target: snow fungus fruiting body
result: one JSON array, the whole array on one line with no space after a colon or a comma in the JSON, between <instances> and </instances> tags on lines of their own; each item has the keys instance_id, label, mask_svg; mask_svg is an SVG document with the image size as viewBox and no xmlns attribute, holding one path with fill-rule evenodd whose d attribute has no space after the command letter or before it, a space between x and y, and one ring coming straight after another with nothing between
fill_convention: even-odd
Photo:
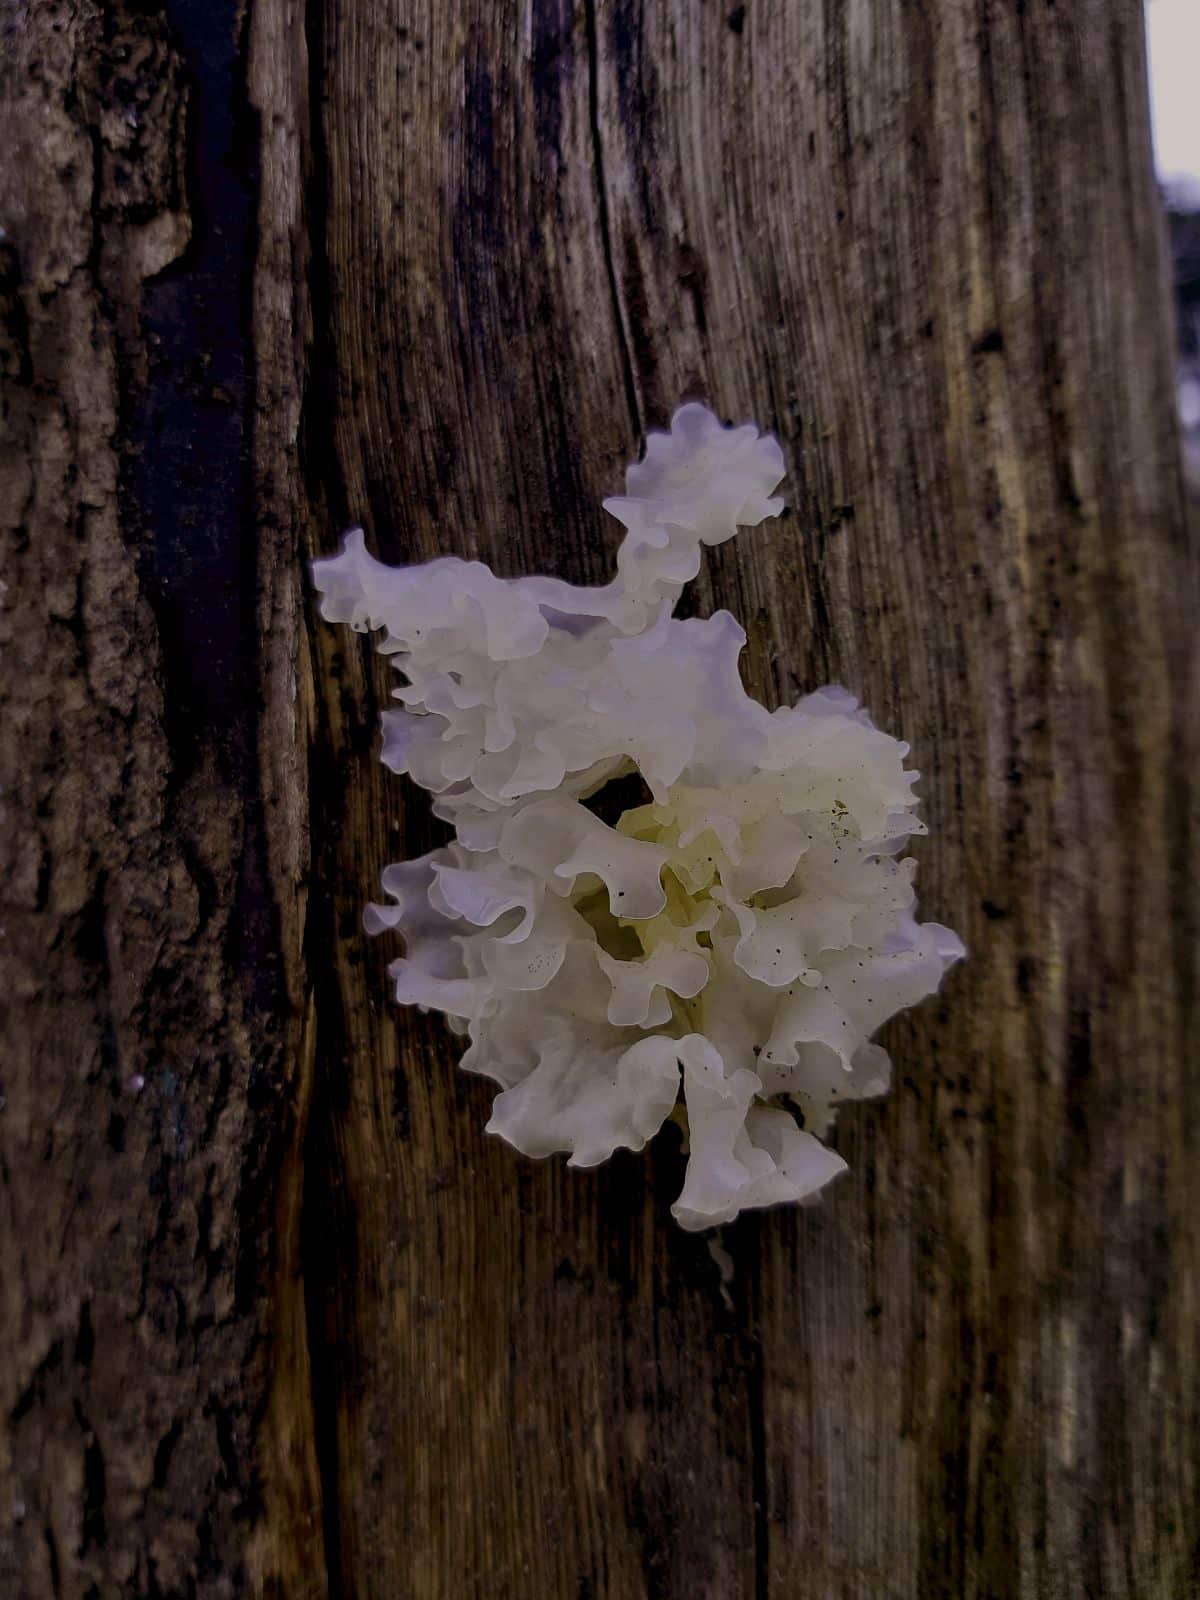
<instances>
[{"instance_id":1,"label":"snow fungus fruiting body","mask_svg":"<svg viewBox=\"0 0 1200 1600\"><path fill-rule=\"evenodd\" d=\"M878 729L846 690L828 686L772 714L745 693L736 664L746 636L729 613L683 622L671 614L684 584L698 573L702 549L778 513L783 461L777 442L751 426L724 428L704 406L686 404L627 474L625 495L604 503L625 527L613 582L591 590L542 576L500 580L483 564L447 558L404 569L373 561L357 529L313 571L325 618L374 631L404 680L384 721L383 762L432 792L434 813L455 827L454 843L383 872L386 903L367 908L367 930L402 932L405 952L392 966L398 1001L439 1010L469 1042L461 1064L499 1084L489 1128L532 1157L565 1151L576 1166L600 1164L618 1147L640 1148L673 1113L686 1125L689 1165L673 1215L689 1230L725 1223L747 1208L810 1198L845 1166L823 1141L840 1102L885 1091L890 1059L870 1038L887 1018L932 993L964 947L949 929L915 920L914 864L900 853L920 824L904 745ZM632 786L644 792L610 823L603 800Z\"/></svg>"}]
</instances>

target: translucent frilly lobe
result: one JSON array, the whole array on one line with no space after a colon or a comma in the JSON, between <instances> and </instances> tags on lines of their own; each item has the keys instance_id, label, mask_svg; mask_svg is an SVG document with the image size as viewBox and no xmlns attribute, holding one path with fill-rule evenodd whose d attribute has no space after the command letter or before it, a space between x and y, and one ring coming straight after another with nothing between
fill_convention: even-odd
<instances>
[{"instance_id":1,"label":"translucent frilly lobe","mask_svg":"<svg viewBox=\"0 0 1200 1600\"><path fill-rule=\"evenodd\" d=\"M354 529L336 556L312 564L324 618L374 632L403 680L384 719L382 760L432 793L434 812L456 828L453 844L384 871L385 903L367 908L368 932L400 931L405 953L391 966L398 1001L439 1010L469 1042L461 1064L500 1085L488 1128L530 1156L566 1152L574 1166L594 1166L620 1148L640 1149L672 1113L687 1127L688 1167L674 1216L688 1230L728 1222L744 1209L810 1198L845 1166L822 1141L841 1102L886 1091L891 1062L871 1037L889 1017L929 995L965 949L949 929L915 920L914 863L899 854L919 823L905 745L877 729L847 690L829 686L771 714L744 692L737 667L745 635L729 613L683 622L671 614L684 584L698 573L702 550L778 514L783 461L777 442L751 426L724 428L703 405L678 409L668 433L650 434L644 461L627 469L625 494L604 503L625 529L612 582L590 590L544 576L499 580L484 564L449 558L401 569L375 562ZM637 772L649 797L608 824L585 803L608 783Z\"/></svg>"}]
</instances>

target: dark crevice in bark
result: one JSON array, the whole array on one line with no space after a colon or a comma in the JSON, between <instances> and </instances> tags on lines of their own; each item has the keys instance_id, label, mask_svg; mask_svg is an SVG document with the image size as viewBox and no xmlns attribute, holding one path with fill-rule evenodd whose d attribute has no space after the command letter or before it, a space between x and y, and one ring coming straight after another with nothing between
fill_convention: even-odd
<instances>
[{"instance_id":1,"label":"dark crevice in bark","mask_svg":"<svg viewBox=\"0 0 1200 1600\"><path fill-rule=\"evenodd\" d=\"M230 0L217 7L176 0L168 16L183 59L188 89L186 185L192 233L188 249L145 287L140 328L149 353L147 381L124 395L124 434L129 443L123 474L129 524L145 546L144 588L157 617L165 681L164 720L176 790L206 751L216 753L221 777L243 796L255 794L256 701L246 688L255 676L254 582L253 491L248 445L250 319L258 166L238 113L238 7Z\"/></svg>"},{"instance_id":2,"label":"dark crevice in bark","mask_svg":"<svg viewBox=\"0 0 1200 1600\"><path fill-rule=\"evenodd\" d=\"M121 532L137 566L140 596L154 618L163 697L158 727L143 726L152 712L140 702L128 719L131 735L166 740L161 858L176 861L197 905L194 927L166 947L142 994L143 1027L165 1042L179 1041L180 1064L161 1073L176 1111L151 1110L150 1205L136 1316L165 1316L201 1369L229 1360L238 1380L220 1411L208 1410L224 1455L254 1422L260 1406L262 1284L270 1269L274 1107L282 1077L276 1026L284 1005L277 914L269 881L258 754L257 547L250 448L258 138L244 85L244 8L176 0L166 8L160 51L180 83L170 134L178 178L146 214L124 204L115 151L93 127L93 275L117 342L117 499ZM239 1574L241 1541L230 1530L259 1512L256 1474L249 1470L199 1480L177 1505L155 1493L141 1512L146 1545L176 1516L204 1534L191 1557L190 1581L207 1594L216 1568ZM125 276L123 249L133 227L169 208L186 209L192 228L187 248L141 280ZM115 65L101 81L113 99L153 92L139 49L146 24L117 11L107 42ZM105 1458L93 1434L83 1452L89 1510L84 1551L104 1544ZM175 1442L197 1397L185 1388L175 1416L158 1411L153 1490L164 1489ZM250 1117L261 1116L265 1137L245 1136L241 1154L221 1155L221 1129L247 1088ZM221 1013L196 1026L205 1009L197 993L205 959L216 951L229 978ZM104 996L113 988L105 949L123 930L108 931L103 872L96 883L94 948ZM185 1273L170 1223L193 1203L199 1232ZM239 1221L213 1244L212 1214L217 1203ZM221 1281L232 1288L230 1312L215 1316L209 1296ZM125 1119L109 1119L108 1145L126 1143ZM223 810L237 822L232 836L211 826ZM113 1047L113 1094L123 1075Z\"/></svg>"}]
</instances>

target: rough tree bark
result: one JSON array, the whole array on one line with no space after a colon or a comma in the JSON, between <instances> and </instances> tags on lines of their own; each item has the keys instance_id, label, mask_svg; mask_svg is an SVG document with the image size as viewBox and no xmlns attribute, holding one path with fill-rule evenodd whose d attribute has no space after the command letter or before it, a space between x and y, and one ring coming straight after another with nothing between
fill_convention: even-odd
<instances>
[{"instance_id":1,"label":"rough tree bark","mask_svg":"<svg viewBox=\"0 0 1200 1600\"><path fill-rule=\"evenodd\" d=\"M0 1062L0 1591L17 1596L741 1597L777 1600L1175 1600L1198 1591L1196 887L1196 560L1182 505L1160 212L1152 181L1138 0L821 0L742 4L297 0L10 0L4 11L0 245L3 1026ZM815 1210L747 1217L726 1234L736 1270L727 1306L705 1243L668 1222L681 1161L669 1138L596 1174L528 1162L482 1135L488 1089L459 1075L443 1028L387 1004L386 942L365 943L358 911L385 861L428 846L426 809L372 759L387 676L368 648L315 621L302 564L357 519L387 559L476 553L500 569L600 580L616 541L597 506L645 435L687 394L777 430L789 461L787 520L712 553L695 605L729 605L749 626L748 683L771 704L840 680L912 743L933 836L919 846L923 910L965 933L973 954L938 998L887 1030L898 1082L889 1099L843 1112L836 1139L852 1171Z\"/></svg>"}]
</instances>

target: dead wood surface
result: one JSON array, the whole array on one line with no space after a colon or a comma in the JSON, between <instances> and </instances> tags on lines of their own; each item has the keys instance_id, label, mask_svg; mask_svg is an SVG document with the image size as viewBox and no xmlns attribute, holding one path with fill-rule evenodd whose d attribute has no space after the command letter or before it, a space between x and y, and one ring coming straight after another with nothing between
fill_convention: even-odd
<instances>
[{"instance_id":1,"label":"dead wood surface","mask_svg":"<svg viewBox=\"0 0 1200 1600\"><path fill-rule=\"evenodd\" d=\"M749 4L229 0L10 0L0 20L0 433L3 1003L0 1048L0 1593L40 1600L136 1595L623 1600L1182 1600L1200 1591L1195 841L1197 568L1182 501L1160 205L1152 181L1141 12L1136 1L749 0ZM885 1031L897 1078L889 1098L843 1111L835 1139L852 1170L816 1208L746 1217L723 1236L735 1269L726 1304L706 1245L668 1220L683 1162L671 1136L594 1174L526 1161L483 1134L488 1086L459 1074L444 1027L388 1003L388 942L363 939L359 912L385 862L429 847L426 800L378 767L376 721L391 684L367 643L316 621L303 565L356 520L388 560L477 555L501 571L603 580L617 537L598 505L652 429L686 396L776 430L788 461L788 516L712 553L689 605L730 608L747 626L746 681L771 706L836 680L911 743L932 836L917 845L922 912L961 931L972 952L938 996Z\"/></svg>"}]
</instances>

